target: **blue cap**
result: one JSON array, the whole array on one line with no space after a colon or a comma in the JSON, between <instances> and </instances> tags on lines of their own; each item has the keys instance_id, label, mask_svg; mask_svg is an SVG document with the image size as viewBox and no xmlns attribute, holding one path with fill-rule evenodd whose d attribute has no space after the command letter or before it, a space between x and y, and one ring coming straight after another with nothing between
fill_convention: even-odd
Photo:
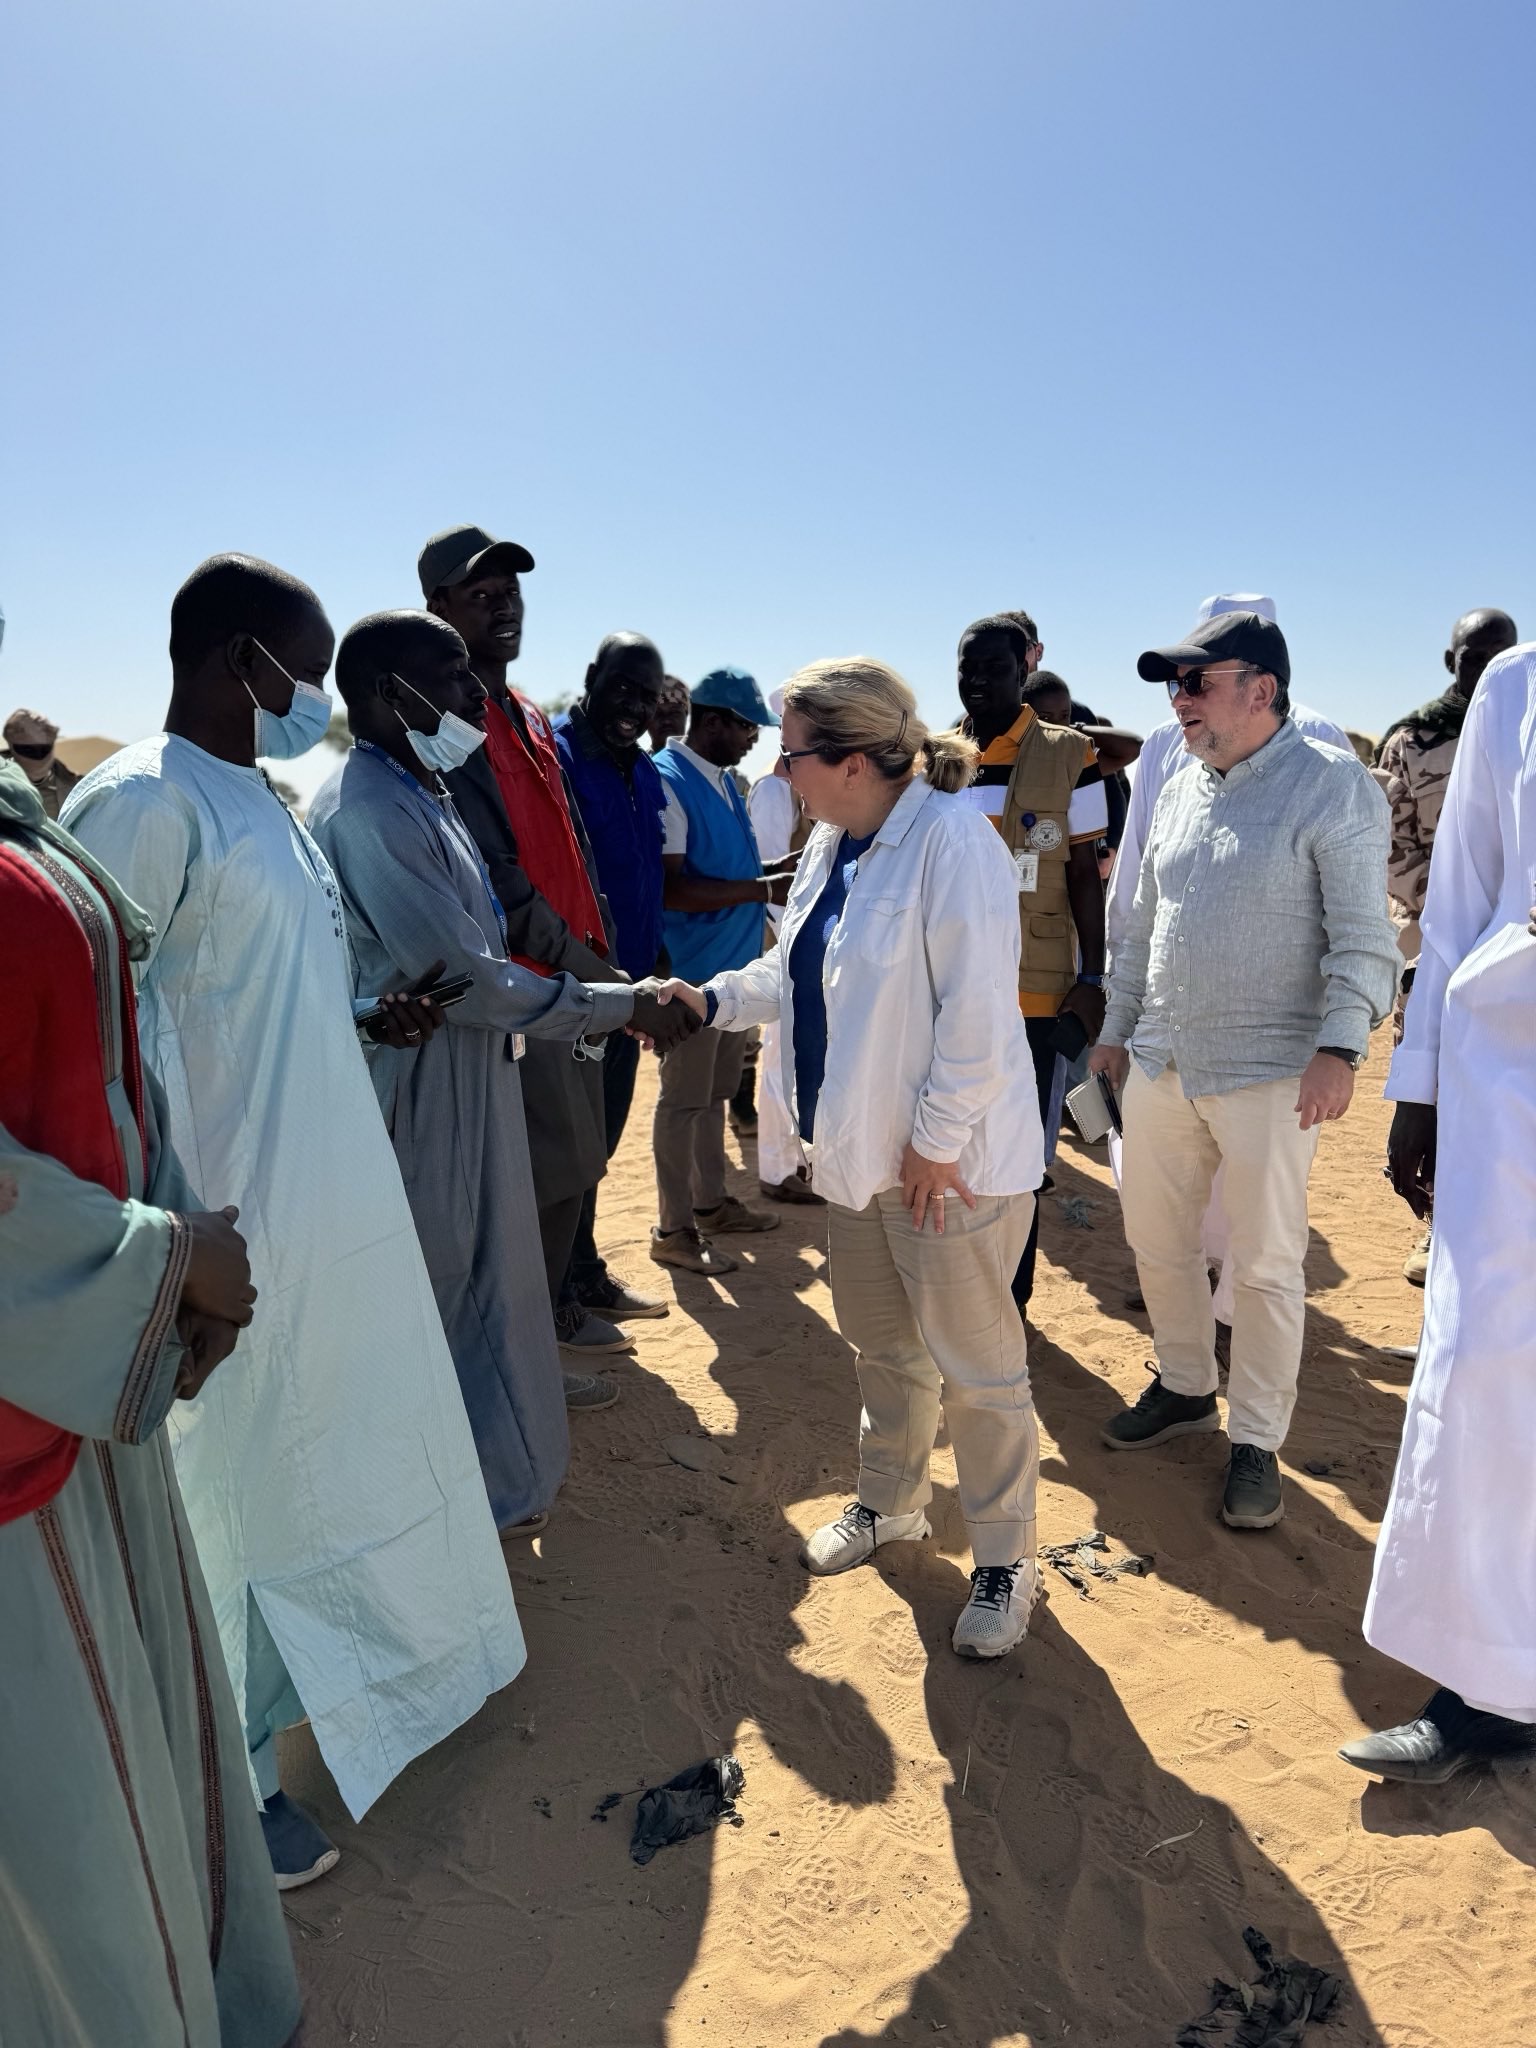
<instances>
[{"instance_id":1,"label":"blue cap","mask_svg":"<svg viewBox=\"0 0 1536 2048\"><path fill-rule=\"evenodd\" d=\"M722 667L709 672L690 692L694 707L722 709L753 725L777 727L781 722L766 702L754 677L744 670L736 667Z\"/></svg>"}]
</instances>

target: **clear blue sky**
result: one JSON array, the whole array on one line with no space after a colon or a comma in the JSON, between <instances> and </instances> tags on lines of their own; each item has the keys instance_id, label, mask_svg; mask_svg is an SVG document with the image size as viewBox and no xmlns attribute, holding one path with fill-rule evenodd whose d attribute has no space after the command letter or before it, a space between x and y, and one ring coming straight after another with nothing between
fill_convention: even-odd
<instances>
[{"instance_id":1,"label":"clear blue sky","mask_svg":"<svg viewBox=\"0 0 1536 2048\"><path fill-rule=\"evenodd\" d=\"M606 629L647 630L685 678L733 660L772 684L814 656L869 650L901 667L934 717L953 715L953 645L972 616L1022 603L1040 619L1049 661L1098 709L1145 725L1161 714L1133 673L1139 648L1179 633L1210 590L1259 587L1277 596L1302 699L1373 731L1438 688L1449 624L1467 606L1500 603L1536 638L1532 465L1536 399L1536 144L1528 110L1536 15L1526 0L1052 0L521 0L91 4L21 8L8 27L1 106L6 200L0 699L49 709L66 729L132 737L160 723L168 598L200 557L226 547L264 554L314 583L336 623L415 596L414 555L430 530L466 518L525 542L537 556L520 682L536 696L574 687Z\"/></svg>"}]
</instances>

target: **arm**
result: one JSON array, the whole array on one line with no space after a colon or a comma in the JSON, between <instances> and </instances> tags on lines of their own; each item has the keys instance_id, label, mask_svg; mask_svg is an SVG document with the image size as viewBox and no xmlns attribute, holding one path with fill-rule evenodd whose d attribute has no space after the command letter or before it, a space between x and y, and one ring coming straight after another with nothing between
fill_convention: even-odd
<instances>
[{"instance_id":1,"label":"arm","mask_svg":"<svg viewBox=\"0 0 1536 2048\"><path fill-rule=\"evenodd\" d=\"M724 1030L743 1030L776 1021L780 1015L784 948L776 945L744 968L719 975L707 984L707 989L718 1001L714 1023Z\"/></svg>"},{"instance_id":2,"label":"arm","mask_svg":"<svg viewBox=\"0 0 1536 2048\"><path fill-rule=\"evenodd\" d=\"M1408 774L1407 731L1398 731L1383 746L1380 764L1387 774L1386 796L1390 811L1390 848L1387 866L1388 893L1408 916L1417 917L1422 911L1430 864L1430 846L1421 832L1419 809Z\"/></svg>"},{"instance_id":3,"label":"arm","mask_svg":"<svg viewBox=\"0 0 1536 2048\"><path fill-rule=\"evenodd\" d=\"M952 832L934 833L923 880L921 910L924 943L935 1005L933 1059L916 1107L911 1144L925 1160L954 1165L1000 1086L1007 1080L1007 1032L1017 1027L1019 924L1017 880L1012 864L990 822L971 817L986 830L960 843Z\"/></svg>"},{"instance_id":4,"label":"arm","mask_svg":"<svg viewBox=\"0 0 1536 2048\"><path fill-rule=\"evenodd\" d=\"M1099 1039L1102 1046L1125 1047L1130 1043L1143 1006L1149 969L1151 940L1158 906L1158 890L1153 847L1149 840L1141 856L1137 879L1122 930L1114 948L1105 1020ZM1122 846L1121 859L1125 859L1126 847Z\"/></svg>"},{"instance_id":5,"label":"arm","mask_svg":"<svg viewBox=\"0 0 1536 2048\"><path fill-rule=\"evenodd\" d=\"M348 913L366 926L407 984L442 960L446 976L471 975L474 984L466 998L443 1014L449 1028L475 1028L573 1041L586 1033L603 1034L626 1025L634 1009L630 989L612 984L587 985L565 972L544 979L493 951L479 922L465 907L451 874L448 849L418 805L355 803L340 805L323 827L325 849L344 891Z\"/></svg>"},{"instance_id":6,"label":"arm","mask_svg":"<svg viewBox=\"0 0 1536 2048\"><path fill-rule=\"evenodd\" d=\"M1327 945L1320 965L1326 984L1324 1011L1317 1037L1318 1046L1336 1046L1363 1056L1371 1033L1391 1011L1401 959L1385 909L1385 878L1389 836L1389 816L1385 799L1367 770L1353 761L1345 772L1340 798L1330 805L1329 822L1313 844Z\"/></svg>"},{"instance_id":7,"label":"arm","mask_svg":"<svg viewBox=\"0 0 1536 2048\"><path fill-rule=\"evenodd\" d=\"M788 877L773 879L763 876L745 878L739 880L684 874L685 855L668 853L664 858L664 906L671 910L689 912L711 911L747 903L758 903L764 907L784 901L787 894ZM783 893L779 893L779 881L783 882Z\"/></svg>"},{"instance_id":8,"label":"arm","mask_svg":"<svg viewBox=\"0 0 1536 2048\"><path fill-rule=\"evenodd\" d=\"M1503 890L1504 865L1496 773L1488 751L1487 676L1472 701L1455 758L1436 835L1435 849L1421 921L1422 949L1405 1015L1403 1040L1393 1058L1385 1093L1389 1100L1421 1104L1435 1104L1443 1009L1449 979L1486 933Z\"/></svg>"},{"instance_id":9,"label":"arm","mask_svg":"<svg viewBox=\"0 0 1536 2048\"><path fill-rule=\"evenodd\" d=\"M1122 834L1109 887L1106 909L1106 938L1111 957L1117 955L1124 938L1140 875L1141 861L1156 801L1165 779L1160 772L1161 753L1155 751L1138 761L1137 772L1131 779L1131 791Z\"/></svg>"},{"instance_id":10,"label":"arm","mask_svg":"<svg viewBox=\"0 0 1536 2048\"><path fill-rule=\"evenodd\" d=\"M134 971L140 979L164 938L185 889L188 871L201 849L196 813L173 785L145 776L132 776L121 782L100 784L85 792L76 792L67 807L68 829L154 923L152 950Z\"/></svg>"},{"instance_id":11,"label":"arm","mask_svg":"<svg viewBox=\"0 0 1536 2048\"><path fill-rule=\"evenodd\" d=\"M1082 974L1103 975L1105 962L1105 896L1093 840L1074 841L1069 850L1066 881L1070 908L1077 936ZM1104 1024L1107 997L1103 988L1080 982L1063 998L1057 1014L1076 1014L1089 1032L1090 1040L1096 1039Z\"/></svg>"},{"instance_id":12,"label":"arm","mask_svg":"<svg viewBox=\"0 0 1536 2048\"><path fill-rule=\"evenodd\" d=\"M56 1160L26 1149L0 1128L0 1299L4 1305L4 1343L0 1347L0 1396L45 1421L84 1437L141 1444L162 1424L173 1398L183 1354L175 1325L192 1249L192 1234L185 1217L116 1196L95 1183L78 1179Z\"/></svg>"},{"instance_id":13,"label":"arm","mask_svg":"<svg viewBox=\"0 0 1536 2048\"><path fill-rule=\"evenodd\" d=\"M577 936L532 884L519 860L515 836L501 799L494 772L482 749L446 779L458 810L486 862L508 924L508 950L585 981L613 983L614 968Z\"/></svg>"}]
</instances>

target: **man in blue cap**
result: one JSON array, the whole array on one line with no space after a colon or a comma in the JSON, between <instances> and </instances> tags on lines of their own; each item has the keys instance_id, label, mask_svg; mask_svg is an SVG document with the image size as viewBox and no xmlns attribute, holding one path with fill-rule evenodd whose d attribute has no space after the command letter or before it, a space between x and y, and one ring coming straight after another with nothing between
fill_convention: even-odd
<instances>
[{"instance_id":1,"label":"man in blue cap","mask_svg":"<svg viewBox=\"0 0 1536 2048\"><path fill-rule=\"evenodd\" d=\"M764 868L746 809L731 773L751 750L762 727L779 725L752 676L737 667L714 669L692 690L687 738L672 738L654 758L668 794L663 826L665 941L674 974L697 986L715 974L745 966L763 950L766 907L786 901L795 858ZM771 1231L780 1219L727 1196L725 1186L725 1107L741 1080L743 1035L706 1027L663 1058L654 1133L660 1219L652 1234L651 1257L658 1263L718 1278L736 1265L710 1241L718 1234Z\"/></svg>"}]
</instances>

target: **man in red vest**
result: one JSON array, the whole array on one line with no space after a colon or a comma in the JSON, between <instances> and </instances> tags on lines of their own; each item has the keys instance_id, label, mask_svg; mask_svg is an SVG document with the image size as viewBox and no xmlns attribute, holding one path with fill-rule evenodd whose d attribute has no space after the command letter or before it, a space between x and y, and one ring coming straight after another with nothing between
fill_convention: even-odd
<instances>
[{"instance_id":1,"label":"man in red vest","mask_svg":"<svg viewBox=\"0 0 1536 2048\"><path fill-rule=\"evenodd\" d=\"M485 747L445 778L458 810L478 845L507 921L508 956L539 974L569 973L586 983L610 983L628 979L610 958L612 938L580 816L570 799L549 722L535 704L509 687L506 673L520 651L524 606L520 578L535 566L526 548L463 525L433 536L421 551L418 567L426 607L461 633L474 671L488 692ZM634 1349L623 1330L579 1307L567 1285L567 1273L584 1197L604 1176L607 1161L599 1046L529 1039L523 1065L523 1091L544 1261L562 1354L571 1362ZM618 1395L613 1382L598 1375L566 1373L569 1407L605 1406ZM615 1303L615 1315L655 1315L658 1305L625 1289Z\"/></svg>"}]
</instances>

